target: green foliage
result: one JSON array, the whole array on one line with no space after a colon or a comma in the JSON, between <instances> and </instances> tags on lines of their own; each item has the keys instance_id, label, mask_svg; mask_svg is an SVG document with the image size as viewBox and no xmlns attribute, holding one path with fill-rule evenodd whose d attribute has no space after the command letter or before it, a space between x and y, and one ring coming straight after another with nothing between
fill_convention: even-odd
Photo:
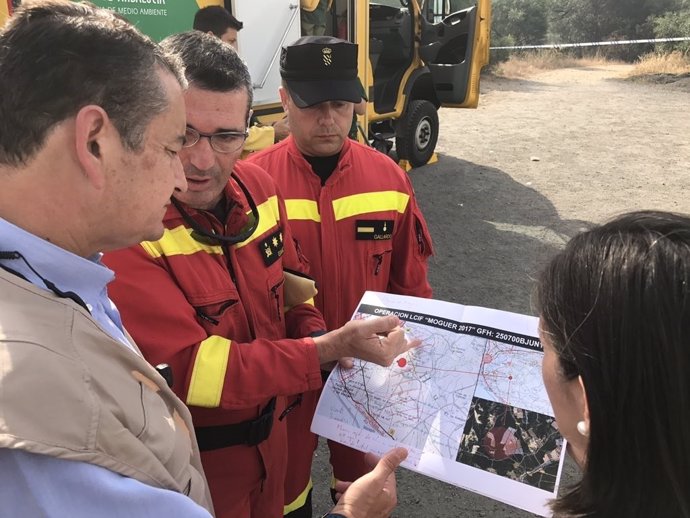
<instances>
[{"instance_id":1,"label":"green foliage","mask_svg":"<svg viewBox=\"0 0 690 518\"><path fill-rule=\"evenodd\" d=\"M547 19L546 0L493 0L492 5L492 41L499 41L504 38L511 38L515 45L541 44L545 42L548 25Z\"/></svg>"},{"instance_id":2,"label":"green foliage","mask_svg":"<svg viewBox=\"0 0 690 518\"><path fill-rule=\"evenodd\" d=\"M651 21L653 28L655 38L690 37L690 8L677 12L670 12L661 16L653 17ZM690 54L690 41L684 41L682 42L674 42L657 44L657 50L663 52L680 51L686 54Z\"/></svg>"},{"instance_id":3,"label":"green foliage","mask_svg":"<svg viewBox=\"0 0 690 518\"><path fill-rule=\"evenodd\" d=\"M690 0L492 0L492 45L497 46L509 37L518 45L548 43L569 43L640 39L674 36L690 36ZM603 56L616 59L632 60L653 49L653 45L636 44L599 47L592 50ZM689 45L666 45L666 49L682 49L687 52Z\"/></svg>"},{"instance_id":4,"label":"green foliage","mask_svg":"<svg viewBox=\"0 0 690 518\"><path fill-rule=\"evenodd\" d=\"M602 2L598 0L549 0L549 24L551 36L556 42L567 43L572 43L592 41L600 41L607 30L605 18L603 14L606 9Z\"/></svg>"}]
</instances>

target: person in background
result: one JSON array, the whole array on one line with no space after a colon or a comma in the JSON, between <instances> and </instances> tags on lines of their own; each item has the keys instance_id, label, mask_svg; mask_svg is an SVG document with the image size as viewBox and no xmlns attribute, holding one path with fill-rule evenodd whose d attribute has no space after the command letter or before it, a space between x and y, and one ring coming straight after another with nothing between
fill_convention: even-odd
<instances>
[{"instance_id":1,"label":"person in background","mask_svg":"<svg viewBox=\"0 0 690 518\"><path fill-rule=\"evenodd\" d=\"M228 10L221 6L208 6L198 10L194 18L193 29L208 33L217 37L237 50L238 46L238 33L243 27L243 23L235 18Z\"/></svg>"},{"instance_id":2,"label":"person in background","mask_svg":"<svg viewBox=\"0 0 690 518\"><path fill-rule=\"evenodd\" d=\"M359 140L360 133L364 142L365 138L365 134L360 130L361 126L358 121L358 116L362 116L366 114L368 101L365 90L360 80L359 83L361 98L359 102L354 103L352 123L348 133L348 137L354 140Z\"/></svg>"},{"instance_id":3,"label":"person in background","mask_svg":"<svg viewBox=\"0 0 690 518\"><path fill-rule=\"evenodd\" d=\"M324 335L325 322L311 300L316 292L313 281L307 277L295 249L283 202L272 179L258 166L239 160L252 99L251 81L246 66L230 46L198 30L167 37L160 45L182 60L189 86L184 95L187 126L180 155L189 189L175 194L164 218L165 233L161 239L106 254L104 260L117 274L110 291L122 312L124 322L151 363L170 365L173 390L190 406L203 463L218 517L276 518L283 515L283 490L287 473L293 474L287 458L286 422L292 413L286 397L321 388L320 365L346 357L362 357L380 364L390 364L399 353L420 342L407 342L396 317L350 323Z\"/></svg>"},{"instance_id":4,"label":"person in background","mask_svg":"<svg viewBox=\"0 0 690 518\"><path fill-rule=\"evenodd\" d=\"M160 375L143 357L125 330L106 289L114 274L100 263L100 252L163 235L162 218L174 190L187 190L179 157L185 134L183 88L186 83L177 63L133 26L110 11L80 3L58 0L26 3L15 12L0 33L0 213L0 487L1 515L13 517L146 517L175 516L210 518L212 509L189 412Z\"/></svg>"},{"instance_id":5,"label":"person in background","mask_svg":"<svg viewBox=\"0 0 690 518\"><path fill-rule=\"evenodd\" d=\"M671 213L645 211L626 214L573 238L542 272L537 291L541 341L544 348L543 377L560 432L567 439L570 453L583 470L581 481L563 492L553 505L555 516L690 518L690 358L690 217Z\"/></svg>"},{"instance_id":6,"label":"person in background","mask_svg":"<svg viewBox=\"0 0 690 518\"><path fill-rule=\"evenodd\" d=\"M332 4L332 0L301 0L300 3L301 32L302 36L321 36L327 34L327 21Z\"/></svg>"},{"instance_id":7,"label":"person in background","mask_svg":"<svg viewBox=\"0 0 690 518\"><path fill-rule=\"evenodd\" d=\"M208 6L198 10L195 16L193 26L194 30L198 30L216 36L226 43L230 44L234 49L238 51L238 32L244 27L243 23L235 18L228 10L221 6ZM283 117L269 125L265 125L253 120L249 128L249 134L244 144L244 155L263 149L287 137L290 130L287 118Z\"/></svg>"},{"instance_id":8,"label":"person in background","mask_svg":"<svg viewBox=\"0 0 690 518\"><path fill-rule=\"evenodd\" d=\"M388 156L348 138L352 123L354 106L362 100L362 87L357 75L357 45L328 36L306 36L282 49L280 68L283 84L280 93L283 107L290 120L292 136L272 147L249 157L249 161L264 168L275 180L286 200L287 214L298 251L308 264L319 288L315 301L325 318L327 329L335 329L349 321L365 290L371 290L430 298L432 291L427 278L427 261L432 252L431 239L408 177ZM310 478L312 455L303 445L307 435L313 450L318 440L309 430L319 393L313 392L304 396L301 406L294 411L289 424L291 465L294 471L286 489L286 511L293 511L295 517L309 516ZM368 471L363 453L331 441L331 460L336 480L353 480Z\"/></svg>"}]
</instances>

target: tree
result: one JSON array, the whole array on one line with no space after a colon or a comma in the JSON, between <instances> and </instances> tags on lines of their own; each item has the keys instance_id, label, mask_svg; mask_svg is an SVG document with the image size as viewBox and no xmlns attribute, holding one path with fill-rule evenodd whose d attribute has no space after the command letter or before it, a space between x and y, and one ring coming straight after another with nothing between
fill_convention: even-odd
<instances>
[{"instance_id":1,"label":"tree","mask_svg":"<svg viewBox=\"0 0 690 518\"><path fill-rule=\"evenodd\" d=\"M669 12L661 16L651 18L655 38L669 38L685 36L690 36L690 8L676 12ZM690 41L685 41L681 42L673 42L658 44L657 49L666 52L677 50L690 55Z\"/></svg>"},{"instance_id":2,"label":"tree","mask_svg":"<svg viewBox=\"0 0 690 518\"><path fill-rule=\"evenodd\" d=\"M555 41L566 43L653 38L655 32L652 20L656 17L672 11L679 11L683 6L688 4L688 0L548 0L550 38ZM649 48L637 46L611 47L606 49L607 55L629 59L633 59Z\"/></svg>"},{"instance_id":3,"label":"tree","mask_svg":"<svg viewBox=\"0 0 690 518\"><path fill-rule=\"evenodd\" d=\"M493 0L492 5L492 41L513 41L515 45L541 44L545 42L548 26L547 17L546 0Z\"/></svg>"}]
</instances>

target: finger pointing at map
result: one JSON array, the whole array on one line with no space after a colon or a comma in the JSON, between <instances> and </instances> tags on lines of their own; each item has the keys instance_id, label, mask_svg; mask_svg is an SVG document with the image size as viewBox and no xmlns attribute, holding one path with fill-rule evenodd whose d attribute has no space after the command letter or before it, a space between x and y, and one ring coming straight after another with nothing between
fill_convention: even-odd
<instances>
[{"instance_id":1,"label":"finger pointing at map","mask_svg":"<svg viewBox=\"0 0 690 518\"><path fill-rule=\"evenodd\" d=\"M421 344L419 340L407 340L404 331L400 326L401 322L395 315L377 318L351 321L340 328L314 339L321 363L333 361L343 357L354 357L384 366L391 365L397 356Z\"/></svg>"}]
</instances>

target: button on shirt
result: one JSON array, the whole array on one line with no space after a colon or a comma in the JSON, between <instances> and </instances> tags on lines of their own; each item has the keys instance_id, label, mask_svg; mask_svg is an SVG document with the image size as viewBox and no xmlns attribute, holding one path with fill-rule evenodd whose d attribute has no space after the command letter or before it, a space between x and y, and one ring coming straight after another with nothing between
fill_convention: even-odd
<instances>
[{"instance_id":1,"label":"button on shirt","mask_svg":"<svg viewBox=\"0 0 690 518\"><path fill-rule=\"evenodd\" d=\"M0 448L0 516L87 517L112 518L126 516L146 518L157 518L161 516L173 516L195 518L210 518L209 513L186 496L172 491L153 487L92 464L30 453L26 451ZM89 259L79 257L0 218L0 252L18 252L26 259L0 259L1 265L19 274L36 286L50 291L41 277L51 282L62 292L72 291L81 298L94 319L110 336L118 340L134 354L139 354L124 334L119 313L107 294L107 284L114 279L114 273L100 263L100 254Z\"/></svg>"}]
</instances>

